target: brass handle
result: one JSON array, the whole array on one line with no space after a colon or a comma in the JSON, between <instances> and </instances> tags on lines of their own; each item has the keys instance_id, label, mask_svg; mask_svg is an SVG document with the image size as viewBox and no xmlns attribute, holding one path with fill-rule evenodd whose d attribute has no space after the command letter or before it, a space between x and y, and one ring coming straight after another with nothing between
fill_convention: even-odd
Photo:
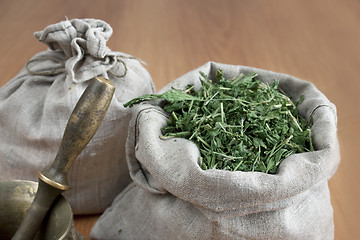
<instances>
[{"instance_id":1,"label":"brass handle","mask_svg":"<svg viewBox=\"0 0 360 240\"><path fill-rule=\"evenodd\" d=\"M89 85L78 102L69 119L59 150L55 159L51 166L48 170L39 173L39 178L53 187L63 190L67 190L69 187L67 181L67 174L73 162L83 150L96 132L101 123L110 104L115 89L113 84L109 81L101 77L96 77Z\"/></svg>"},{"instance_id":2,"label":"brass handle","mask_svg":"<svg viewBox=\"0 0 360 240\"><path fill-rule=\"evenodd\" d=\"M67 174L73 162L83 150L96 132L104 117L111 102L115 89L114 85L109 81L102 77L96 77L91 82L80 98L71 115L68 121L60 147L56 157L49 169L39 173L39 183L38 190L33 201L20 226L12 239L17 240L33 239L39 228L49 208L56 197L69 188L67 180Z\"/></svg>"}]
</instances>

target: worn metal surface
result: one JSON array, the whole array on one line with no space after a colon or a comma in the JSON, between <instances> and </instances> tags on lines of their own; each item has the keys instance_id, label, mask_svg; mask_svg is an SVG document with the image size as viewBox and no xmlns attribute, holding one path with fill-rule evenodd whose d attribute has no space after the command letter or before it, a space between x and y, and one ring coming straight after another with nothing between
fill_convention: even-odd
<instances>
[{"instance_id":1,"label":"worn metal surface","mask_svg":"<svg viewBox=\"0 0 360 240\"><path fill-rule=\"evenodd\" d=\"M0 239L3 240L11 239L24 217L34 198L38 188L38 183L30 181L15 180L13 181L0 182ZM59 196L54 202L52 206L49 210L41 226L34 239L39 240L57 240L61 239L66 240L79 240L84 239L76 230L73 224L73 214L70 205L63 196Z\"/></svg>"}]
</instances>

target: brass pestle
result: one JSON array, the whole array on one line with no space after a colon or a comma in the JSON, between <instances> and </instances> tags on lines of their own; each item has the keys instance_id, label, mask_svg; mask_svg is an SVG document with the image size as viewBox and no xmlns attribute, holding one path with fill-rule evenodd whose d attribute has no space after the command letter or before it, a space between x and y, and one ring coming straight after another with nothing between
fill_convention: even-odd
<instances>
[{"instance_id":1,"label":"brass pestle","mask_svg":"<svg viewBox=\"0 0 360 240\"><path fill-rule=\"evenodd\" d=\"M69 188L67 177L68 172L73 162L79 155L92 138L103 120L112 99L115 89L114 84L103 77L94 77L82 95L75 107L69 119L57 154L50 168L39 173L39 185L34 199L23 220L12 239L15 240L26 240L33 239L37 232L45 216L53 202L61 193Z\"/></svg>"}]
</instances>

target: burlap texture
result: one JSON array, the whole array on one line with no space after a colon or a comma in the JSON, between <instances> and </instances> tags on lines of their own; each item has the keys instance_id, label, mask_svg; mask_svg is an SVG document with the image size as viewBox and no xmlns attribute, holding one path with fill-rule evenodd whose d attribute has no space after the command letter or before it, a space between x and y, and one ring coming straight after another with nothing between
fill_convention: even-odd
<instances>
[{"instance_id":1,"label":"burlap texture","mask_svg":"<svg viewBox=\"0 0 360 240\"><path fill-rule=\"evenodd\" d=\"M91 236L95 239L242 239L297 239L301 240L310 239L328 240L334 238L333 210L331 205L328 182L335 172L340 161L340 156L337 135L337 125L336 108L312 83L287 75L249 67L229 65L210 62L177 79L160 91L162 92L172 87L183 89L190 83L200 88L199 71L205 72L213 80L218 67L223 70L226 78L232 78L240 73L257 72L261 81L268 82L278 79L281 88L295 100L301 95L305 95L305 101L299 105L300 114L307 119L313 117L312 138L316 151L291 155L282 162L276 175L257 172L233 172L221 170L203 170L198 166L199 151L193 142L179 138L161 140L161 128L167 125L167 115L156 102L141 104L133 108L133 115L130 125L126 148L128 165L133 182L118 196L97 222L92 230Z\"/></svg>"},{"instance_id":2,"label":"burlap texture","mask_svg":"<svg viewBox=\"0 0 360 240\"><path fill-rule=\"evenodd\" d=\"M144 94L154 92L154 86L150 75L140 62L133 57L124 53L111 51L105 44L112 34L110 25L100 20L90 19L75 19L63 21L49 26L42 31L35 33L35 37L40 41L48 45L49 49L35 55L18 74L0 89L0 180L24 179L36 181L38 172L49 167L56 155L69 117L78 100L92 78L99 75L107 78L113 82L116 88L115 94L104 120L94 137L73 165L69 175L69 182L71 189L65 193L75 213L80 214L100 213L110 205L116 195L130 183L130 179L125 158L125 145L131 111L123 107L124 103L133 98Z\"/></svg>"}]
</instances>

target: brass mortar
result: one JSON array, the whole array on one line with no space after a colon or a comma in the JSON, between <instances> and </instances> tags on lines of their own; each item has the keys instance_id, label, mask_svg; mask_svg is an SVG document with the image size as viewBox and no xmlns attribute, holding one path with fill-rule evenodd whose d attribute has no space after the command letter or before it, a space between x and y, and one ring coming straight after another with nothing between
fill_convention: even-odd
<instances>
[{"instance_id":1,"label":"brass mortar","mask_svg":"<svg viewBox=\"0 0 360 240\"><path fill-rule=\"evenodd\" d=\"M11 239L13 235L14 235L32 202L35 196L38 187L38 183L30 181L16 180L10 181L0 182L0 239L3 240ZM60 195L52 205L34 239L39 240L68 240L72 239L77 240L84 239L76 230L73 223L73 213L67 200L61 195Z\"/></svg>"}]
</instances>

